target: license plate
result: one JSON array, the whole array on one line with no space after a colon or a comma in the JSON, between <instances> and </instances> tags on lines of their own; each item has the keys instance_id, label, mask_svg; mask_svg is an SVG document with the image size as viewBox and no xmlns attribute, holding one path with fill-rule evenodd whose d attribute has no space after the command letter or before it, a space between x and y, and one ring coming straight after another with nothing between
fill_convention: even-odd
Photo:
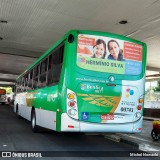
<instances>
[{"instance_id":1,"label":"license plate","mask_svg":"<svg viewBox=\"0 0 160 160\"><path fill-rule=\"evenodd\" d=\"M103 114L102 116L101 114L101 119L104 120L114 120L114 115L107 114Z\"/></svg>"}]
</instances>

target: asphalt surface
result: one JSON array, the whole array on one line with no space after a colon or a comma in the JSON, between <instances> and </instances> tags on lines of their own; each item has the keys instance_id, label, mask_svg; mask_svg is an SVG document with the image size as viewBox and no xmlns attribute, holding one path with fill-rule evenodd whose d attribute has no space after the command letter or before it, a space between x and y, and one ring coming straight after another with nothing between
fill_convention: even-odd
<instances>
[{"instance_id":1,"label":"asphalt surface","mask_svg":"<svg viewBox=\"0 0 160 160\"><path fill-rule=\"evenodd\" d=\"M147 159L145 160L153 159L158 160L160 158L155 156L153 158L150 154L154 154L158 152L144 152L140 150L137 146L122 142L124 141L117 142L113 140L106 138L103 133L96 134L80 133L59 133L54 131L46 130L42 129L39 133L33 133L31 130L31 126L30 122L24 119L19 119L13 111L13 107L6 105L0 105L0 150L1 152L0 159L34 159L36 158L27 157L28 153L32 152L36 153L39 157L35 159L66 159L68 160L71 159L85 160L92 159L92 160L96 159L112 159L110 160L123 159L131 160L136 159ZM10 152L14 158L2 158L2 153ZM40 157L40 152L42 153L43 157ZM155 142L157 146L160 142ZM16 152L21 154L13 154ZM147 139L150 137L146 135ZM23 153L24 158L22 156Z\"/></svg>"}]
</instances>

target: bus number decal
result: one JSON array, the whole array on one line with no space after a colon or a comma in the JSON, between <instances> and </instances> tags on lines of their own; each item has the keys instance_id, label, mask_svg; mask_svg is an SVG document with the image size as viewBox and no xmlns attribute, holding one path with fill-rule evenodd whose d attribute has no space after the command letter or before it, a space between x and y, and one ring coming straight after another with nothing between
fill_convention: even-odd
<instances>
[{"instance_id":1,"label":"bus number decal","mask_svg":"<svg viewBox=\"0 0 160 160\"><path fill-rule=\"evenodd\" d=\"M133 112L133 108L121 107L121 112Z\"/></svg>"},{"instance_id":2,"label":"bus number decal","mask_svg":"<svg viewBox=\"0 0 160 160\"><path fill-rule=\"evenodd\" d=\"M52 101L53 103L55 100L55 95L53 94L51 94L47 96L47 101L50 102Z\"/></svg>"}]
</instances>

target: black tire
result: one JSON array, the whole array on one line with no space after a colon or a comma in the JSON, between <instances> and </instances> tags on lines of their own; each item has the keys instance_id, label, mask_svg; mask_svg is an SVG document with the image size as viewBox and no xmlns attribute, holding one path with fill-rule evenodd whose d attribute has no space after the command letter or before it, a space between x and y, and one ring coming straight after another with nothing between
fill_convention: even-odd
<instances>
[{"instance_id":1,"label":"black tire","mask_svg":"<svg viewBox=\"0 0 160 160\"><path fill-rule=\"evenodd\" d=\"M19 113L18 104L16 107L16 114L19 119L23 118L19 115Z\"/></svg>"},{"instance_id":2,"label":"black tire","mask_svg":"<svg viewBox=\"0 0 160 160\"><path fill-rule=\"evenodd\" d=\"M154 141L158 141L159 139L159 137L157 129L152 129L151 134L152 138Z\"/></svg>"},{"instance_id":3,"label":"black tire","mask_svg":"<svg viewBox=\"0 0 160 160\"><path fill-rule=\"evenodd\" d=\"M38 126L36 124L36 117L35 110L32 110L31 117L31 123L32 131L35 133L39 132L38 131Z\"/></svg>"}]
</instances>

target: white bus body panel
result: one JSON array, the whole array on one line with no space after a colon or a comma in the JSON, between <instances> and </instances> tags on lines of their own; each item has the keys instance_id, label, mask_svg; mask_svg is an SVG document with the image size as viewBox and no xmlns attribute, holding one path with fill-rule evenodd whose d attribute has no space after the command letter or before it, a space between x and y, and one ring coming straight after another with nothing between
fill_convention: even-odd
<instances>
[{"instance_id":1,"label":"white bus body panel","mask_svg":"<svg viewBox=\"0 0 160 160\"><path fill-rule=\"evenodd\" d=\"M44 110L43 109L39 109L35 108L36 120L36 124L39 126L53 130L56 130L56 112ZM27 106L26 101L26 93L19 93L21 94L17 94L15 98L14 107L14 112L16 112L16 106L18 103L18 114L24 118L30 121L31 121L31 113L32 107Z\"/></svg>"},{"instance_id":2,"label":"white bus body panel","mask_svg":"<svg viewBox=\"0 0 160 160\"><path fill-rule=\"evenodd\" d=\"M44 110L42 109L36 109L38 108L35 109L36 115L36 123L37 125L48 129L55 130L56 130L56 112Z\"/></svg>"},{"instance_id":3,"label":"white bus body panel","mask_svg":"<svg viewBox=\"0 0 160 160\"><path fill-rule=\"evenodd\" d=\"M84 122L76 120L73 119L68 116L67 113L63 113L61 117L61 131L68 132L117 132L133 133L140 132L139 128L142 128L142 123L143 117L142 117L137 121L132 123L116 124L104 124L96 123ZM72 126L72 128L70 127L67 126Z\"/></svg>"}]
</instances>

